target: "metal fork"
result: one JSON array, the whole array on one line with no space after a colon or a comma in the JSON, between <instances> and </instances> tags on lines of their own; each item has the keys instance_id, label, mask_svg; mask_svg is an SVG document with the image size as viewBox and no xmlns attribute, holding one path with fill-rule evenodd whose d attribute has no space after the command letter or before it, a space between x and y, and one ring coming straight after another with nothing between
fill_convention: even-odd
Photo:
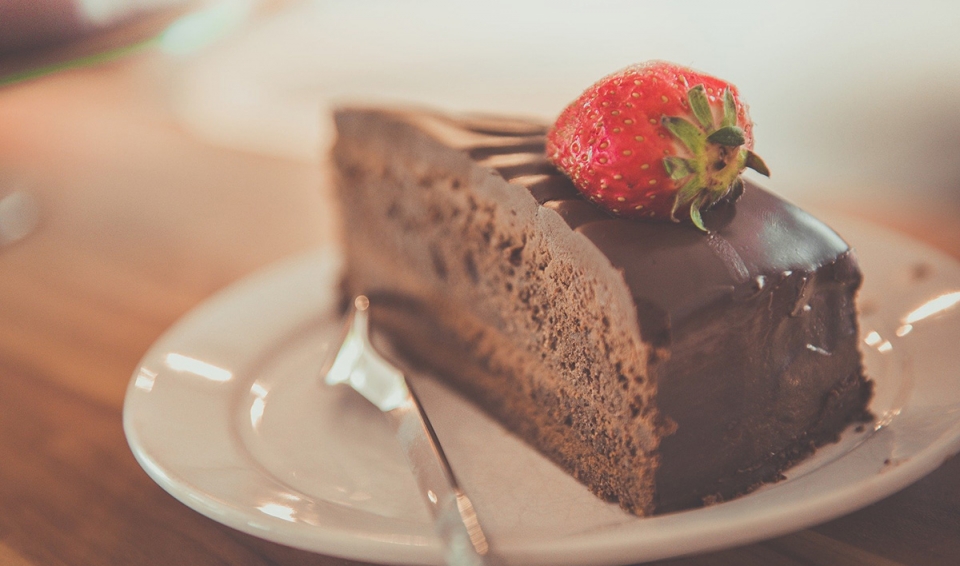
<instances>
[{"instance_id":1,"label":"metal fork","mask_svg":"<svg viewBox=\"0 0 960 566\"><path fill-rule=\"evenodd\" d=\"M456 479L426 414L403 372L387 361L376 351L369 338L369 299L362 295L355 298L353 311L348 315L342 342L335 356L324 369L323 373L326 384L348 384L388 416L424 499L433 518L435 529L441 540L445 563L451 566L492 566L503 564L493 553L487 538L480 525L472 503Z\"/></svg>"}]
</instances>

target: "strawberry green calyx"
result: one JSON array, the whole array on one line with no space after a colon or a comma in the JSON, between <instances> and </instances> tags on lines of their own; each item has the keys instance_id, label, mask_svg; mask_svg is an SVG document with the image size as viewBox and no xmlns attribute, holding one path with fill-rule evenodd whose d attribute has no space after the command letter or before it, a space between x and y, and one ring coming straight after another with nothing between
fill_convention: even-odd
<instances>
[{"instance_id":1,"label":"strawberry green calyx","mask_svg":"<svg viewBox=\"0 0 960 566\"><path fill-rule=\"evenodd\" d=\"M687 100L696 122L674 116L662 116L661 123L685 148L690 157L669 156L662 159L662 163L669 177L681 185L676 194L670 214L672 221L679 222L677 212L684 208L689 208L689 216L694 225L702 231L707 231L702 220L701 211L708 208L741 186L740 174L747 166L768 177L770 172L763 160L744 145L747 141L744 131L737 123L737 105L731 90L726 88L723 95L723 116L717 125L704 86L698 84L687 91Z\"/></svg>"}]
</instances>

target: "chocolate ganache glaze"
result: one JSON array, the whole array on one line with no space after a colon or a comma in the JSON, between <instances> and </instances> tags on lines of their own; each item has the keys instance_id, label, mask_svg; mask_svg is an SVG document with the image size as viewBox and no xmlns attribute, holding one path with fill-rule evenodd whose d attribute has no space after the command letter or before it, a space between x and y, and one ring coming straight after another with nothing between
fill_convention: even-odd
<instances>
[{"instance_id":1,"label":"chocolate ganache glaze","mask_svg":"<svg viewBox=\"0 0 960 566\"><path fill-rule=\"evenodd\" d=\"M420 126L447 146L466 153L475 164L492 169L507 182L526 188L540 205L557 213L573 230L588 238L621 274L634 301L641 336L655 348L648 369L657 386L656 404L668 433L660 440L655 501L656 512L679 510L732 498L779 477L782 471L826 442L834 441L846 424L871 418L865 408L873 387L862 375L853 297L862 279L849 246L836 233L804 211L748 181L742 192L703 213L707 235L691 225L619 219L590 204L544 156L545 126L527 121L477 117L457 119L414 112L397 114L393 118ZM756 344L775 344L773 348L756 348Z\"/></svg>"}]
</instances>

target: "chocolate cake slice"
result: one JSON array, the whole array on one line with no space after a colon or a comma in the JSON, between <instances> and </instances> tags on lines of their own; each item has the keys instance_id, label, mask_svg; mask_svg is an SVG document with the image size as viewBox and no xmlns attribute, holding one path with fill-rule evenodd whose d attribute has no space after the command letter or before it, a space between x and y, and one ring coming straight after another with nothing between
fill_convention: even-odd
<instances>
[{"instance_id":1,"label":"chocolate cake slice","mask_svg":"<svg viewBox=\"0 0 960 566\"><path fill-rule=\"evenodd\" d=\"M861 276L849 246L829 228L795 206L748 182L741 195L703 213L707 234L690 225L617 219L588 203L544 156L545 126L524 120L450 117L419 111L344 109L336 113L338 137L333 153L346 233L345 296L364 293L372 297L374 320L409 361L434 372L601 496L637 514L673 511L726 500L781 477L782 471L837 437L851 422L866 420L872 388L862 373L855 302Z\"/></svg>"}]
</instances>

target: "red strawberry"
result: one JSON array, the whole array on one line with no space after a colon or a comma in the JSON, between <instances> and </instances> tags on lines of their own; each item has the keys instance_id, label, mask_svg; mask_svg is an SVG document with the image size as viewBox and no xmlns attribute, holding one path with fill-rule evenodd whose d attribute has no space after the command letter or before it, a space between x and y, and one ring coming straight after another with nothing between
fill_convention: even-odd
<instances>
[{"instance_id":1,"label":"red strawberry","mask_svg":"<svg viewBox=\"0 0 960 566\"><path fill-rule=\"evenodd\" d=\"M615 214L626 217L678 220L678 210L689 207L689 217L698 228L705 231L700 213L742 185L739 175L746 166L766 175L770 174L763 162L753 151L752 124L745 105L740 102L736 87L719 79L671 63L656 61L629 67L605 78L589 88L561 113L547 139L547 155L554 164L568 175L586 197Z\"/></svg>"}]
</instances>

